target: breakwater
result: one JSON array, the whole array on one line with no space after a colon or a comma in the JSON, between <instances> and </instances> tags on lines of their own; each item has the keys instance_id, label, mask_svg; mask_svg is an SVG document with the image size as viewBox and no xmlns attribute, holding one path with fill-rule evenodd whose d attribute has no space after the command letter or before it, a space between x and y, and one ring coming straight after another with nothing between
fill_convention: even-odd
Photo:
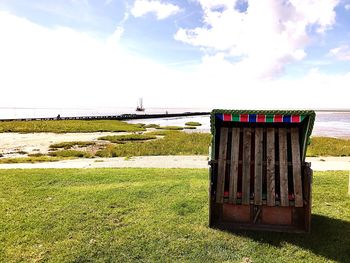
<instances>
[{"instance_id":1,"label":"breakwater","mask_svg":"<svg viewBox=\"0 0 350 263\"><path fill-rule=\"evenodd\" d=\"M179 117L210 115L210 112L184 112L182 113L173 113L151 114L130 114L108 115L104 115L98 116L100 115L92 116L76 116L72 117L62 116L59 115L55 117L32 118L20 118L4 119L0 119L0 121L32 121L37 120L35 121L56 120L124 120L145 119L164 118Z\"/></svg>"}]
</instances>

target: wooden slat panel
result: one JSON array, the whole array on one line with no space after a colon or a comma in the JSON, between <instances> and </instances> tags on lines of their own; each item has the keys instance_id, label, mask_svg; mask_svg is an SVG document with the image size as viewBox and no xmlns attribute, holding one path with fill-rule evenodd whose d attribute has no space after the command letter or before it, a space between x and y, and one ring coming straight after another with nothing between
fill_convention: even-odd
<instances>
[{"instance_id":1,"label":"wooden slat panel","mask_svg":"<svg viewBox=\"0 0 350 263\"><path fill-rule=\"evenodd\" d=\"M216 202L219 203L223 203L224 187L225 180L226 166L227 147L228 133L228 128L222 127L220 133L219 151L218 162L218 172L217 179L216 198Z\"/></svg>"},{"instance_id":2,"label":"wooden slat panel","mask_svg":"<svg viewBox=\"0 0 350 263\"><path fill-rule=\"evenodd\" d=\"M274 128L267 128L267 173L267 205L270 206L275 206L275 132Z\"/></svg>"},{"instance_id":3,"label":"wooden slat panel","mask_svg":"<svg viewBox=\"0 0 350 263\"><path fill-rule=\"evenodd\" d=\"M288 192L288 169L287 148L287 132L286 128L279 128L279 161L280 183L280 200L281 206L287 206L289 205Z\"/></svg>"},{"instance_id":4,"label":"wooden slat panel","mask_svg":"<svg viewBox=\"0 0 350 263\"><path fill-rule=\"evenodd\" d=\"M301 166L300 151L299 130L298 128L291 128L291 137L292 159L293 181L294 189L295 203L295 207L302 207L303 205L302 187L301 178Z\"/></svg>"},{"instance_id":5,"label":"wooden slat panel","mask_svg":"<svg viewBox=\"0 0 350 263\"><path fill-rule=\"evenodd\" d=\"M262 167L263 159L263 129L261 128L256 128L255 133L255 170L254 191L254 201L255 205L261 205L262 203L262 175L263 171Z\"/></svg>"},{"instance_id":6,"label":"wooden slat panel","mask_svg":"<svg viewBox=\"0 0 350 263\"><path fill-rule=\"evenodd\" d=\"M237 195L237 187L238 175L239 155L239 146L240 132L239 128L233 128L232 131L232 137L231 146L232 144L231 151L231 163L230 176L229 197L229 202L232 203L236 203Z\"/></svg>"},{"instance_id":7,"label":"wooden slat panel","mask_svg":"<svg viewBox=\"0 0 350 263\"><path fill-rule=\"evenodd\" d=\"M243 128L243 167L242 194L242 204L248 205L250 202L250 171L251 151L251 128Z\"/></svg>"}]
</instances>

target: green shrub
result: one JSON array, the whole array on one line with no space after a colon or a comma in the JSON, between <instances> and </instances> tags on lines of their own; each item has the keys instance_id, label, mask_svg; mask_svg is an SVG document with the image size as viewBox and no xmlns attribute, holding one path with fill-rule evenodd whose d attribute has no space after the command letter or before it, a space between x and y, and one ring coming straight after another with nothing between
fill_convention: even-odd
<instances>
[{"instance_id":1,"label":"green shrub","mask_svg":"<svg viewBox=\"0 0 350 263\"><path fill-rule=\"evenodd\" d=\"M29 154L25 151L21 150L16 152L18 154L24 155Z\"/></svg>"},{"instance_id":2,"label":"green shrub","mask_svg":"<svg viewBox=\"0 0 350 263\"><path fill-rule=\"evenodd\" d=\"M148 124L143 127L145 128L158 128L161 126L157 124Z\"/></svg>"},{"instance_id":3,"label":"green shrub","mask_svg":"<svg viewBox=\"0 0 350 263\"><path fill-rule=\"evenodd\" d=\"M163 136L176 132L177 132L179 131L164 130L154 130L156 131L148 132L147 135Z\"/></svg>"},{"instance_id":4,"label":"green shrub","mask_svg":"<svg viewBox=\"0 0 350 263\"><path fill-rule=\"evenodd\" d=\"M35 153L33 154L28 154L28 157L39 157L46 156L44 154L40 153Z\"/></svg>"},{"instance_id":5,"label":"green shrub","mask_svg":"<svg viewBox=\"0 0 350 263\"><path fill-rule=\"evenodd\" d=\"M193 121L189 122L186 122L185 125L188 126L201 126L202 124L198 122L194 122Z\"/></svg>"},{"instance_id":6,"label":"green shrub","mask_svg":"<svg viewBox=\"0 0 350 263\"><path fill-rule=\"evenodd\" d=\"M95 143L97 142L81 141L74 141L70 142L63 142L55 144L50 145L49 148L54 149L60 148L69 149L75 146L81 147L85 147L93 145L97 144Z\"/></svg>"},{"instance_id":7,"label":"green shrub","mask_svg":"<svg viewBox=\"0 0 350 263\"><path fill-rule=\"evenodd\" d=\"M93 156L90 153L82 151L72 150L61 150L59 151L51 152L48 154L49 156L60 157L71 157L86 158L90 158Z\"/></svg>"},{"instance_id":8,"label":"green shrub","mask_svg":"<svg viewBox=\"0 0 350 263\"><path fill-rule=\"evenodd\" d=\"M107 140L111 142L116 143L128 141L143 141L147 140L156 139L156 136L145 134L130 134L128 135L120 135L108 136L104 136L97 139L102 140Z\"/></svg>"},{"instance_id":9,"label":"green shrub","mask_svg":"<svg viewBox=\"0 0 350 263\"><path fill-rule=\"evenodd\" d=\"M156 129L171 130L183 130L183 127L177 126L163 126Z\"/></svg>"},{"instance_id":10,"label":"green shrub","mask_svg":"<svg viewBox=\"0 0 350 263\"><path fill-rule=\"evenodd\" d=\"M63 159L71 159L69 158L56 157L44 156L31 156L33 157L28 157L10 158L6 158L0 159L0 163L2 164L19 163L29 163L46 162L52 162L59 161Z\"/></svg>"}]
</instances>

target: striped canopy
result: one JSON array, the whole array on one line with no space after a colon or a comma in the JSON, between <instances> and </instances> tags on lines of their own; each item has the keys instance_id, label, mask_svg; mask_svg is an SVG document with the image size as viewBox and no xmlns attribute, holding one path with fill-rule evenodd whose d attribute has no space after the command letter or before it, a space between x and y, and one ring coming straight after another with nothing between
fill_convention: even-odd
<instances>
[{"instance_id":1,"label":"striped canopy","mask_svg":"<svg viewBox=\"0 0 350 263\"><path fill-rule=\"evenodd\" d=\"M296 115L266 114L240 114L236 113L232 114L226 113L216 113L215 116L219 119L226 122L226 121L233 122L249 122L270 123L298 123L302 122L305 118L305 115Z\"/></svg>"},{"instance_id":2,"label":"striped canopy","mask_svg":"<svg viewBox=\"0 0 350 263\"><path fill-rule=\"evenodd\" d=\"M306 154L307 143L311 135L316 115L314 111L310 110L236 110L218 109L214 109L211 113L211 131L213 136L212 139L212 156L215 152L215 143L216 125L217 121L227 123L229 122L234 123L272 123L291 124L295 123L300 125L301 129L301 141L302 156L304 161Z\"/></svg>"}]
</instances>

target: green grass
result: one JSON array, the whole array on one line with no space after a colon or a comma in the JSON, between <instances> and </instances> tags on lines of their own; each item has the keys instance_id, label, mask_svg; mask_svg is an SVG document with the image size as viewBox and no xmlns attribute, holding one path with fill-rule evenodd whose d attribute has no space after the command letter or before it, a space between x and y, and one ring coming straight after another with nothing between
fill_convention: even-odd
<instances>
[{"instance_id":1,"label":"green grass","mask_svg":"<svg viewBox=\"0 0 350 263\"><path fill-rule=\"evenodd\" d=\"M147 132L147 135L152 135L161 136L165 136L174 132L179 132L177 131L158 130L154 130L156 131Z\"/></svg>"},{"instance_id":2,"label":"green grass","mask_svg":"<svg viewBox=\"0 0 350 263\"><path fill-rule=\"evenodd\" d=\"M0 262L168 262L348 262L350 254L350 198L347 194L347 172L316 172L314 178L312 230L311 235L261 232L244 232L232 233L208 228L208 173L206 169L37 169L35 170L0 170Z\"/></svg>"},{"instance_id":3,"label":"green grass","mask_svg":"<svg viewBox=\"0 0 350 263\"><path fill-rule=\"evenodd\" d=\"M85 147L89 146L96 145L96 142L90 141L73 141L71 142L63 142L50 145L49 148L54 149L62 148L67 149L69 149L75 146L81 147Z\"/></svg>"},{"instance_id":4,"label":"green grass","mask_svg":"<svg viewBox=\"0 0 350 263\"><path fill-rule=\"evenodd\" d=\"M179 126L161 126L163 127L159 127L156 129L171 130L183 130L183 127Z\"/></svg>"},{"instance_id":5,"label":"green grass","mask_svg":"<svg viewBox=\"0 0 350 263\"><path fill-rule=\"evenodd\" d=\"M186 122L185 125L188 126L201 126L202 124L198 122L190 121L191 122Z\"/></svg>"},{"instance_id":6,"label":"green grass","mask_svg":"<svg viewBox=\"0 0 350 263\"><path fill-rule=\"evenodd\" d=\"M307 155L308 156L350 156L350 140L348 139L341 139L326 137L313 137L312 136L310 145L308 146Z\"/></svg>"},{"instance_id":7,"label":"green grass","mask_svg":"<svg viewBox=\"0 0 350 263\"><path fill-rule=\"evenodd\" d=\"M158 128L161 126L157 124L148 124L142 127L147 128Z\"/></svg>"},{"instance_id":8,"label":"green grass","mask_svg":"<svg viewBox=\"0 0 350 263\"><path fill-rule=\"evenodd\" d=\"M49 156L45 156L41 154L34 154L28 157L7 158L4 158L0 159L0 164L20 163L29 163L48 162L53 162L62 160L66 159L70 159L72 158L53 157Z\"/></svg>"},{"instance_id":9,"label":"green grass","mask_svg":"<svg viewBox=\"0 0 350 263\"><path fill-rule=\"evenodd\" d=\"M158 131L148 133L145 135L130 135L137 137L144 138L144 136L165 136L165 138L156 141L146 142L143 145L136 143L124 145L113 146L109 146L104 150L97 152L99 156L109 157L114 156L152 155L176 155L197 154L208 155L208 147L210 143L210 134L204 133L200 133L190 134L177 131L158 130ZM350 156L350 140L324 137L313 137L307 151L307 156ZM118 140L113 137L105 137L112 142L118 142ZM191 128L191 126L189 126L184 129ZM126 139L130 136L126 134Z\"/></svg>"},{"instance_id":10,"label":"green grass","mask_svg":"<svg viewBox=\"0 0 350 263\"><path fill-rule=\"evenodd\" d=\"M0 132L17 132L21 133L42 132L67 133L65 132L101 132L105 131L116 132L122 132L141 131L145 130L141 125L129 124L125 122L114 120L51 120L49 121L6 121L0 122Z\"/></svg>"},{"instance_id":11,"label":"green grass","mask_svg":"<svg viewBox=\"0 0 350 263\"><path fill-rule=\"evenodd\" d=\"M156 140L130 143L115 145L109 145L104 149L97 152L96 155L100 157L114 157L137 156L141 156L174 155L207 155L211 137L210 134L196 133L186 133L175 131L170 131L163 133L166 137Z\"/></svg>"},{"instance_id":12,"label":"green grass","mask_svg":"<svg viewBox=\"0 0 350 263\"><path fill-rule=\"evenodd\" d=\"M58 150L60 151L49 152L49 156L57 157L61 157L65 158L67 157L84 158L91 158L94 156L90 153L85 151L71 150Z\"/></svg>"},{"instance_id":13,"label":"green grass","mask_svg":"<svg viewBox=\"0 0 350 263\"><path fill-rule=\"evenodd\" d=\"M107 140L113 143L123 142L126 141L143 141L147 140L156 139L156 136L152 135L144 134L131 134L127 135L122 135L106 136L100 137L97 139L102 140Z\"/></svg>"},{"instance_id":14,"label":"green grass","mask_svg":"<svg viewBox=\"0 0 350 263\"><path fill-rule=\"evenodd\" d=\"M185 126L184 129L196 129L196 127L194 126Z\"/></svg>"},{"instance_id":15,"label":"green grass","mask_svg":"<svg viewBox=\"0 0 350 263\"><path fill-rule=\"evenodd\" d=\"M117 156L125 156L160 155L190 155L195 154L208 155L208 147L210 143L210 134L206 133L197 133L191 134L178 131L156 130L158 131L151 132L144 135L125 135L125 140L134 136L135 136L135 142L122 145L112 146L108 146L102 151L98 152L98 156L108 157ZM307 156L350 156L350 140L324 137L313 137L307 151ZM147 136L165 136L164 138L154 141L145 142L142 144L136 142L136 138L147 138ZM107 136L106 139L114 142L123 141L116 138L123 138L123 136ZM184 129L192 127L190 125Z\"/></svg>"}]
</instances>

